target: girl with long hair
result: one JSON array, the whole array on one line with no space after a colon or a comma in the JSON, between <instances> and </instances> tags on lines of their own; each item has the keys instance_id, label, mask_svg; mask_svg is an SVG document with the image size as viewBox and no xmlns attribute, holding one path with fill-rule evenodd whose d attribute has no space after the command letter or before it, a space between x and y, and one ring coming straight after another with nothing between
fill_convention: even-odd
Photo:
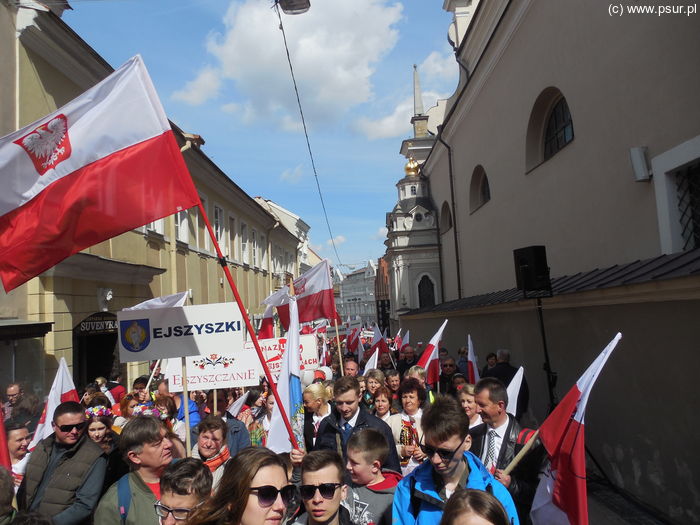
<instances>
[{"instance_id":1,"label":"girl with long hair","mask_svg":"<svg viewBox=\"0 0 700 525\"><path fill-rule=\"evenodd\" d=\"M188 521L188 525L263 525L275 522L282 524L287 517L287 509L299 500L297 488L289 483L285 463L279 456L267 448L259 447L251 447L243 450L236 456L235 460L227 463L217 490L213 496L194 512Z\"/></svg>"}]
</instances>

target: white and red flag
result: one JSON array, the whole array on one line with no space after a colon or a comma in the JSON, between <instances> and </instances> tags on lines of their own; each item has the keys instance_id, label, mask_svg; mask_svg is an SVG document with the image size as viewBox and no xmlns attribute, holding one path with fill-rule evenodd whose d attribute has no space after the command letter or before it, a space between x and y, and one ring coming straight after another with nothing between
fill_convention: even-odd
<instances>
[{"instance_id":1,"label":"white and red flag","mask_svg":"<svg viewBox=\"0 0 700 525\"><path fill-rule=\"evenodd\" d=\"M586 406L591 390L601 370L622 336L618 333L591 365L542 424L539 430L539 437L547 451L550 461L550 471L543 473L534 498L531 514L533 525L588 525L588 517L584 433L584 418Z\"/></svg>"},{"instance_id":2,"label":"white and red flag","mask_svg":"<svg viewBox=\"0 0 700 525\"><path fill-rule=\"evenodd\" d=\"M329 261L325 259L293 281L293 284L298 306L300 323L308 322L323 318L330 319L336 319L341 322L336 310ZM285 286L264 299L262 303L277 307L277 311L280 322L287 331L289 324L289 287Z\"/></svg>"},{"instance_id":3,"label":"white and red flag","mask_svg":"<svg viewBox=\"0 0 700 525\"><path fill-rule=\"evenodd\" d=\"M431 339L429 343L426 347L417 364L426 370L426 383L433 385L438 384L440 372L439 361L439 343L448 320L445 320L441 326Z\"/></svg>"},{"instance_id":4,"label":"white and red flag","mask_svg":"<svg viewBox=\"0 0 700 525\"><path fill-rule=\"evenodd\" d=\"M274 338L274 307L270 305L267 305L261 321L257 336L258 339L269 339Z\"/></svg>"},{"instance_id":5,"label":"white and red flag","mask_svg":"<svg viewBox=\"0 0 700 525\"><path fill-rule=\"evenodd\" d=\"M347 350L353 353L357 353L359 344L360 343L359 328L353 328L350 333L347 337L346 346Z\"/></svg>"},{"instance_id":6,"label":"white and red flag","mask_svg":"<svg viewBox=\"0 0 700 525\"><path fill-rule=\"evenodd\" d=\"M332 362L332 358L331 353L327 345L326 339L324 335L323 339L320 359L319 360L320 366L326 366L330 367Z\"/></svg>"},{"instance_id":7,"label":"white and red flag","mask_svg":"<svg viewBox=\"0 0 700 525\"><path fill-rule=\"evenodd\" d=\"M379 354L384 353L390 352L386 339L382 334L377 325L375 323L373 330L373 338L370 349L371 351L378 350Z\"/></svg>"},{"instance_id":8,"label":"white and red flag","mask_svg":"<svg viewBox=\"0 0 700 525\"><path fill-rule=\"evenodd\" d=\"M407 330L406 334L403 337L401 341L401 346L397 348L402 351L404 347L410 344L410 330Z\"/></svg>"},{"instance_id":9,"label":"white and red flag","mask_svg":"<svg viewBox=\"0 0 700 525\"><path fill-rule=\"evenodd\" d=\"M136 56L95 86L51 114L0 139L0 276L6 291L10 291L75 253L110 238L198 204L199 198L162 107L141 58Z\"/></svg>"},{"instance_id":10,"label":"white and red flag","mask_svg":"<svg viewBox=\"0 0 700 525\"><path fill-rule=\"evenodd\" d=\"M467 368L468 382L471 384L475 384L479 381L480 377L477 361L476 355L474 349L472 340L470 334L468 334L467 346L468 350L467 359Z\"/></svg>"},{"instance_id":11,"label":"white and red flag","mask_svg":"<svg viewBox=\"0 0 700 525\"><path fill-rule=\"evenodd\" d=\"M48 437L54 432L51 424L56 407L60 404L67 401L72 401L79 402L78 394L64 358L60 358L59 366L38 424L31 442L27 448L32 451L40 441Z\"/></svg>"},{"instance_id":12,"label":"white and red flag","mask_svg":"<svg viewBox=\"0 0 700 525\"><path fill-rule=\"evenodd\" d=\"M399 350L400 349L402 344L401 333L401 329L400 327L393 341L395 350Z\"/></svg>"}]
</instances>

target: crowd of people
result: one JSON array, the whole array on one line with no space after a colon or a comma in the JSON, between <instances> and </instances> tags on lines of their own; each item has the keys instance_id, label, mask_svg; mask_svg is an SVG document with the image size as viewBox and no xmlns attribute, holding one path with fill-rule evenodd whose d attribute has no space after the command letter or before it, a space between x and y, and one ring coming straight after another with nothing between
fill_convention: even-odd
<instances>
[{"instance_id":1,"label":"crowd of people","mask_svg":"<svg viewBox=\"0 0 700 525\"><path fill-rule=\"evenodd\" d=\"M187 400L183 394L170 392L168 382L157 373L137 378L127 391L118 374L85 386L80 401L61 402L51 417L52 434L27 450L41 413L41 403L18 383L7 385L3 413L12 473L0 468L0 525L29 523L121 525L161 524L200 525L237 525L290 524L300 525L461 524L526 524L545 454L538 443L513 470L505 469L534 433L518 423L527 406L527 383L520 389L518 414L508 414L507 384L516 372L505 349L489 357L477 384L468 383L466 349L460 349L455 360L445 348L440 350L441 377L436 385L426 385L426 371L418 365L419 356L411 345L380 354L376 368L364 370L369 351L354 355L332 347L332 364L304 376L303 402L304 408L303 446L278 455L266 447L276 400L264 379L258 387L189 392Z\"/></svg>"}]
</instances>

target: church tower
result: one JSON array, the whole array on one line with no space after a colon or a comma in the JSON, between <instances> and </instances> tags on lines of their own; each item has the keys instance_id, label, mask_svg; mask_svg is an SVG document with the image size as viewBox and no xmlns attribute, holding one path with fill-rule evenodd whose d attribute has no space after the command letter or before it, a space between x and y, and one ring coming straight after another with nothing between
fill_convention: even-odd
<instances>
[{"instance_id":1,"label":"church tower","mask_svg":"<svg viewBox=\"0 0 700 525\"><path fill-rule=\"evenodd\" d=\"M421 165L427 157L435 141L435 135L431 134L430 116L424 112L418 70L414 64L413 77L414 99L414 113L411 119L413 127L413 137L402 142L401 152L408 160L404 168L404 176L396 184L398 200L392 211L386 214L387 237L385 244L387 248L385 256L388 265L390 292L390 329L392 334L399 329L399 314L413 309L430 306L442 302L438 243L437 212L430 196L429 180L421 171Z\"/></svg>"}]
</instances>

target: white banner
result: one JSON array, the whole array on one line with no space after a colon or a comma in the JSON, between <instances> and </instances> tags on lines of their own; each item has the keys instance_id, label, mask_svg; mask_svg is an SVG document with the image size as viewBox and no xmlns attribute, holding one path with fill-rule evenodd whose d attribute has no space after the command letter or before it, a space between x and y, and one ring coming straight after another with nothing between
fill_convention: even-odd
<instances>
[{"instance_id":1,"label":"white banner","mask_svg":"<svg viewBox=\"0 0 700 525\"><path fill-rule=\"evenodd\" d=\"M244 335L244 325L240 311L236 303L219 303L213 304L156 309L121 311L117 313L119 328L119 353L121 362L144 361L167 358L194 356L205 356L243 349Z\"/></svg>"},{"instance_id":2,"label":"white banner","mask_svg":"<svg viewBox=\"0 0 700 525\"><path fill-rule=\"evenodd\" d=\"M259 385L260 365L255 350L240 349L226 354L213 354L186 358L187 370L188 390L203 390L238 387L255 386ZM181 392L183 388L181 359L168 359L167 364L163 366L164 374L169 384L169 391L174 392Z\"/></svg>"},{"instance_id":3,"label":"white banner","mask_svg":"<svg viewBox=\"0 0 700 525\"><path fill-rule=\"evenodd\" d=\"M282 360L282 356L286 348L286 338L275 338L258 340L271 373L276 380L281 370ZM300 367L300 371L317 369L319 365L316 334L306 334L299 337L300 345L300 356L301 360ZM245 349L251 351L256 355L254 346L251 340L245 343ZM263 375L262 367L258 362L258 369L261 376Z\"/></svg>"}]
</instances>

